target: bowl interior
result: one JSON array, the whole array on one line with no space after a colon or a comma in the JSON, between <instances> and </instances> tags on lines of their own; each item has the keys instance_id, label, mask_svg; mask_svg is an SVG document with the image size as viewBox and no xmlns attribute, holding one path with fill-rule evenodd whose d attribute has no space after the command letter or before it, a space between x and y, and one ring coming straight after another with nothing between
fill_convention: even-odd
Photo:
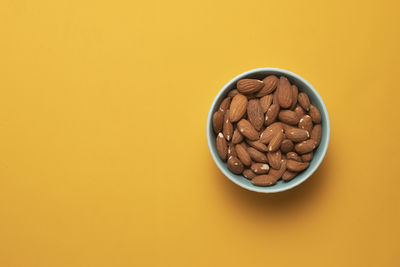
<instances>
[{"instance_id":1,"label":"bowl interior","mask_svg":"<svg viewBox=\"0 0 400 267\"><path fill-rule=\"evenodd\" d=\"M299 76L291 72L285 70L274 68L259 68L240 74L225 85L214 100L209 113L207 121L207 137L210 151L215 162L222 172L232 181L238 185L249 190L259 192L268 193L284 191L294 187L306 180L318 168L324 157L328 146L330 129L329 126L329 117L325 106L321 98L315 89L309 83ZM253 185L249 180L240 175L235 175L228 170L226 162L223 162L219 157L216 148L216 137L212 127L212 115L218 108L221 101L225 98L229 91L235 88L237 81L244 78L251 78L262 79L271 74L287 77L291 83L296 85L300 92L305 92L309 97L311 103L319 109L322 119L322 136L320 145L314 152L314 156L308 168L296 176L295 178L288 182L280 180L274 185L269 187L261 187Z\"/></svg>"}]
</instances>

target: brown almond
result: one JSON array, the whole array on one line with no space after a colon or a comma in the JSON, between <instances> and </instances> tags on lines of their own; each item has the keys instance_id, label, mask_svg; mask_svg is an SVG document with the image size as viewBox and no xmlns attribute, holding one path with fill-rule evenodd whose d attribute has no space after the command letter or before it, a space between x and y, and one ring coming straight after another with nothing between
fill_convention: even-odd
<instances>
[{"instance_id":1,"label":"brown almond","mask_svg":"<svg viewBox=\"0 0 400 267\"><path fill-rule=\"evenodd\" d=\"M268 150L267 146L259 141L260 140L255 141L247 140L245 141L252 147L260 151L261 152L267 152Z\"/></svg>"},{"instance_id":2,"label":"brown almond","mask_svg":"<svg viewBox=\"0 0 400 267\"><path fill-rule=\"evenodd\" d=\"M305 169L309 166L309 163L307 162L301 162L293 160L288 160L287 163L287 168L289 171L298 172L299 172Z\"/></svg>"},{"instance_id":3,"label":"brown almond","mask_svg":"<svg viewBox=\"0 0 400 267\"><path fill-rule=\"evenodd\" d=\"M252 163L251 165L251 169L254 173L258 175L263 174L264 174L268 173L269 169L270 169L268 164L264 163Z\"/></svg>"},{"instance_id":4,"label":"brown almond","mask_svg":"<svg viewBox=\"0 0 400 267\"><path fill-rule=\"evenodd\" d=\"M294 160L299 161L301 162L302 160L300 156L295 152L289 152L286 154L286 158L289 160L290 159Z\"/></svg>"},{"instance_id":5,"label":"brown almond","mask_svg":"<svg viewBox=\"0 0 400 267\"><path fill-rule=\"evenodd\" d=\"M316 146L316 142L314 140L310 139L307 140L302 142L301 142L295 145L295 150L300 154L305 154L310 152L314 150Z\"/></svg>"},{"instance_id":6,"label":"brown almond","mask_svg":"<svg viewBox=\"0 0 400 267\"><path fill-rule=\"evenodd\" d=\"M275 122L267 127L261 134L260 137L260 142L266 144L268 144L276 133L279 131L283 132L282 125L280 122Z\"/></svg>"},{"instance_id":7,"label":"brown almond","mask_svg":"<svg viewBox=\"0 0 400 267\"><path fill-rule=\"evenodd\" d=\"M272 104L267 111L265 117L265 125L268 126L274 122L275 122L278 116L280 108L278 104Z\"/></svg>"},{"instance_id":8,"label":"brown almond","mask_svg":"<svg viewBox=\"0 0 400 267\"><path fill-rule=\"evenodd\" d=\"M313 127L313 124L312 119L309 115L305 115L299 120L298 127L298 128L306 130L307 130L310 134Z\"/></svg>"},{"instance_id":9,"label":"brown almond","mask_svg":"<svg viewBox=\"0 0 400 267\"><path fill-rule=\"evenodd\" d=\"M293 179L297 174L296 172L292 172L287 170L283 173L282 178L282 180L287 181L289 181Z\"/></svg>"},{"instance_id":10,"label":"brown almond","mask_svg":"<svg viewBox=\"0 0 400 267\"><path fill-rule=\"evenodd\" d=\"M309 114L311 117L313 122L317 124L320 123L321 123L321 115L319 111L315 106L311 105L310 104L310 109Z\"/></svg>"},{"instance_id":11,"label":"brown almond","mask_svg":"<svg viewBox=\"0 0 400 267\"><path fill-rule=\"evenodd\" d=\"M284 135L282 131L276 131L278 132L274 135L269 143L268 147L268 151L272 151L271 152L278 150L280 146L282 141L283 141Z\"/></svg>"},{"instance_id":12,"label":"brown almond","mask_svg":"<svg viewBox=\"0 0 400 267\"><path fill-rule=\"evenodd\" d=\"M247 111L247 115L248 119L257 131L260 131L264 123L264 113L262 110L262 108L259 102L259 100L255 99L253 99L248 102Z\"/></svg>"},{"instance_id":13,"label":"brown almond","mask_svg":"<svg viewBox=\"0 0 400 267\"><path fill-rule=\"evenodd\" d=\"M242 163L237 157L232 156L228 158L227 164L228 168L232 173L237 174L241 174L243 172L244 168L243 164Z\"/></svg>"},{"instance_id":14,"label":"brown almond","mask_svg":"<svg viewBox=\"0 0 400 267\"><path fill-rule=\"evenodd\" d=\"M297 122L298 124L300 118L297 116L296 112L289 110L281 110L279 113L279 120L290 125L297 125Z\"/></svg>"},{"instance_id":15,"label":"brown almond","mask_svg":"<svg viewBox=\"0 0 400 267\"><path fill-rule=\"evenodd\" d=\"M236 122L240 120L246 112L248 102L247 97L241 94L236 94L238 95L234 96L231 102L230 107L230 117L229 117L231 122Z\"/></svg>"},{"instance_id":16,"label":"brown almond","mask_svg":"<svg viewBox=\"0 0 400 267\"><path fill-rule=\"evenodd\" d=\"M242 175L246 178L250 180L256 176L256 174L250 169L244 169L244 172L243 170Z\"/></svg>"},{"instance_id":17,"label":"brown almond","mask_svg":"<svg viewBox=\"0 0 400 267\"><path fill-rule=\"evenodd\" d=\"M232 98L238 94L239 94L239 91L236 89L232 90L228 93L228 96Z\"/></svg>"},{"instance_id":18,"label":"brown almond","mask_svg":"<svg viewBox=\"0 0 400 267\"><path fill-rule=\"evenodd\" d=\"M284 131L284 132L289 130L293 128L294 128L294 127L288 124L281 122L282 127Z\"/></svg>"},{"instance_id":19,"label":"brown almond","mask_svg":"<svg viewBox=\"0 0 400 267\"><path fill-rule=\"evenodd\" d=\"M305 162L310 162L312 160L313 156L313 152L311 152L309 153L303 154L301 157L302 161Z\"/></svg>"},{"instance_id":20,"label":"brown almond","mask_svg":"<svg viewBox=\"0 0 400 267\"><path fill-rule=\"evenodd\" d=\"M255 79L242 79L237 82L237 88L240 93L245 94L251 94L257 92L262 88L264 87L264 83L262 81Z\"/></svg>"},{"instance_id":21,"label":"brown almond","mask_svg":"<svg viewBox=\"0 0 400 267\"><path fill-rule=\"evenodd\" d=\"M311 132L311 139L315 141L316 142L316 146L318 146L320 143L322 135L322 129L321 124L316 124L318 125L315 125Z\"/></svg>"},{"instance_id":22,"label":"brown almond","mask_svg":"<svg viewBox=\"0 0 400 267\"><path fill-rule=\"evenodd\" d=\"M292 102L293 94L292 90L291 85L287 78L283 76L281 76L277 90L277 99L278 97L279 106L283 108L288 108L291 106Z\"/></svg>"},{"instance_id":23,"label":"brown almond","mask_svg":"<svg viewBox=\"0 0 400 267\"><path fill-rule=\"evenodd\" d=\"M267 112L272 103L273 95L271 94L267 94L269 95L264 96L261 98L260 99L260 103L263 113Z\"/></svg>"},{"instance_id":24,"label":"brown almond","mask_svg":"<svg viewBox=\"0 0 400 267\"><path fill-rule=\"evenodd\" d=\"M224 112L220 110L217 110L213 115L213 129L215 133L216 134L217 134L222 131L224 119Z\"/></svg>"},{"instance_id":25,"label":"brown almond","mask_svg":"<svg viewBox=\"0 0 400 267\"><path fill-rule=\"evenodd\" d=\"M232 139L233 131L233 126L229 119L229 117L230 109L226 110L224 117L223 129L223 133L225 137L228 142Z\"/></svg>"},{"instance_id":26,"label":"brown almond","mask_svg":"<svg viewBox=\"0 0 400 267\"><path fill-rule=\"evenodd\" d=\"M279 106L279 103L277 90L273 93L273 97L272 104L275 104Z\"/></svg>"},{"instance_id":27,"label":"brown almond","mask_svg":"<svg viewBox=\"0 0 400 267\"><path fill-rule=\"evenodd\" d=\"M309 111L310 107L310 101L307 95L303 92L298 94L298 102L303 109L307 111Z\"/></svg>"},{"instance_id":28,"label":"brown almond","mask_svg":"<svg viewBox=\"0 0 400 267\"><path fill-rule=\"evenodd\" d=\"M285 131L286 137L294 142L299 142L307 140L310 136L308 131L303 129L292 127L294 128L288 129L290 130Z\"/></svg>"},{"instance_id":29,"label":"brown almond","mask_svg":"<svg viewBox=\"0 0 400 267\"><path fill-rule=\"evenodd\" d=\"M260 186L269 186L274 185L277 181L278 179L274 176L267 174L269 175L260 175L256 176L252 179L252 183L255 185Z\"/></svg>"},{"instance_id":30,"label":"brown almond","mask_svg":"<svg viewBox=\"0 0 400 267\"><path fill-rule=\"evenodd\" d=\"M268 160L265 154L259 151L252 147L248 147L247 150L250 156L253 161L263 163L267 163L268 161Z\"/></svg>"},{"instance_id":31,"label":"brown almond","mask_svg":"<svg viewBox=\"0 0 400 267\"><path fill-rule=\"evenodd\" d=\"M245 147L240 144L237 144L235 147L235 148L237 155L237 156L240 160L245 166L250 166L251 164L251 160L250 156Z\"/></svg>"},{"instance_id":32,"label":"brown almond","mask_svg":"<svg viewBox=\"0 0 400 267\"><path fill-rule=\"evenodd\" d=\"M305 113L304 109L300 106L298 104L294 110L298 116L300 118L302 118L305 114Z\"/></svg>"},{"instance_id":33,"label":"brown almond","mask_svg":"<svg viewBox=\"0 0 400 267\"><path fill-rule=\"evenodd\" d=\"M282 151L278 150L274 152L268 152L267 155L268 162L271 167L271 168L278 169L280 168L281 160L282 159L281 152Z\"/></svg>"},{"instance_id":34,"label":"brown almond","mask_svg":"<svg viewBox=\"0 0 400 267\"><path fill-rule=\"evenodd\" d=\"M229 143L228 144L227 157L230 158L228 157L233 156L237 157L236 149L235 148L235 144L234 144L231 142Z\"/></svg>"},{"instance_id":35,"label":"brown almond","mask_svg":"<svg viewBox=\"0 0 400 267\"><path fill-rule=\"evenodd\" d=\"M292 103L290 109L293 110L296 108L298 95L298 89L296 85L292 85L291 87L292 91Z\"/></svg>"},{"instance_id":36,"label":"brown almond","mask_svg":"<svg viewBox=\"0 0 400 267\"><path fill-rule=\"evenodd\" d=\"M216 140L216 145L217 151L220 157L223 161L225 161L227 157L227 151L228 149L226 139L225 139L223 134L220 132L217 137Z\"/></svg>"},{"instance_id":37,"label":"brown almond","mask_svg":"<svg viewBox=\"0 0 400 267\"><path fill-rule=\"evenodd\" d=\"M243 136L238 129L239 128L236 128L233 133L232 139L232 143L235 144L237 144L243 141L244 137Z\"/></svg>"},{"instance_id":38,"label":"brown almond","mask_svg":"<svg viewBox=\"0 0 400 267\"><path fill-rule=\"evenodd\" d=\"M259 138L259 134L255 129L251 123L245 119L241 119L237 124L237 128L238 128L241 134L250 140L258 140Z\"/></svg>"},{"instance_id":39,"label":"brown almond","mask_svg":"<svg viewBox=\"0 0 400 267\"><path fill-rule=\"evenodd\" d=\"M219 107L219 110L224 111L226 111L229 107L231 99L230 97L226 97L221 103Z\"/></svg>"},{"instance_id":40,"label":"brown almond","mask_svg":"<svg viewBox=\"0 0 400 267\"><path fill-rule=\"evenodd\" d=\"M294 149L294 145L292 141L288 139L284 139L281 144L280 149L282 153L287 153L293 150Z\"/></svg>"},{"instance_id":41,"label":"brown almond","mask_svg":"<svg viewBox=\"0 0 400 267\"><path fill-rule=\"evenodd\" d=\"M285 171L286 171L287 167L286 168L287 162L286 158L282 157L281 161L281 165L279 169L270 169L269 174L277 178L278 181L282 176Z\"/></svg>"},{"instance_id":42,"label":"brown almond","mask_svg":"<svg viewBox=\"0 0 400 267\"><path fill-rule=\"evenodd\" d=\"M256 95L256 97L262 97L271 93L275 90L279 82L279 80L277 76L273 75L270 75L263 79L264 86Z\"/></svg>"}]
</instances>

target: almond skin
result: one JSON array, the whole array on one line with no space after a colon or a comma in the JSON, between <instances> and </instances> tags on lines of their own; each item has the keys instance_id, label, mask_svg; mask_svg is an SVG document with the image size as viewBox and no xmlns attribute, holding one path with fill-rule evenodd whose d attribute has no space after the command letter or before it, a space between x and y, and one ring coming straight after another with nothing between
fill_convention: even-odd
<instances>
[{"instance_id":1,"label":"almond skin","mask_svg":"<svg viewBox=\"0 0 400 267\"><path fill-rule=\"evenodd\" d=\"M292 85L291 87L292 91L292 103L290 109L293 110L296 108L298 96L298 89L296 85ZM300 119L300 116L299 117Z\"/></svg>"},{"instance_id":2,"label":"almond skin","mask_svg":"<svg viewBox=\"0 0 400 267\"><path fill-rule=\"evenodd\" d=\"M236 94L238 95L234 96L231 102L230 107L230 116L229 116L231 123L236 122L240 120L246 112L248 103L247 97L241 94Z\"/></svg>"},{"instance_id":3,"label":"almond skin","mask_svg":"<svg viewBox=\"0 0 400 267\"><path fill-rule=\"evenodd\" d=\"M250 166L251 164L251 160L250 156L245 147L240 144L237 144L235 147L235 148L237 155L237 156L240 160L245 166Z\"/></svg>"},{"instance_id":4,"label":"almond skin","mask_svg":"<svg viewBox=\"0 0 400 267\"><path fill-rule=\"evenodd\" d=\"M311 117L313 122L317 124L320 123L321 123L321 115L319 111L315 106L311 105L310 104L310 109L309 114Z\"/></svg>"},{"instance_id":5,"label":"almond skin","mask_svg":"<svg viewBox=\"0 0 400 267\"><path fill-rule=\"evenodd\" d=\"M219 110L224 111L228 110L228 109L230 105L231 98L230 97L226 97L221 103L219 107Z\"/></svg>"},{"instance_id":6,"label":"almond skin","mask_svg":"<svg viewBox=\"0 0 400 267\"><path fill-rule=\"evenodd\" d=\"M316 142L316 146L318 146L320 143L322 135L322 129L321 124L316 124L318 125L315 125L311 132L311 139L315 141Z\"/></svg>"},{"instance_id":7,"label":"almond skin","mask_svg":"<svg viewBox=\"0 0 400 267\"><path fill-rule=\"evenodd\" d=\"M262 88L264 87L264 83L262 81L255 79L242 79L237 82L237 88L240 93L245 94L251 94L257 92Z\"/></svg>"},{"instance_id":8,"label":"almond skin","mask_svg":"<svg viewBox=\"0 0 400 267\"><path fill-rule=\"evenodd\" d=\"M238 128L241 134L250 140L254 140L254 141L259 139L259 134L255 129L251 123L245 119L241 119L237 124L237 128Z\"/></svg>"},{"instance_id":9,"label":"almond skin","mask_svg":"<svg viewBox=\"0 0 400 267\"><path fill-rule=\"evenodd\" d=\"M237 157L236 148L235 150L235 145L231 142L229 143L228 144L227 157L230 158L228 157L233 156Z\"/></svg>"},{"instance_id":10,"label":"almond skin","mask_svg":"<svg viewBox=\"0 0 400 267\"><path fill-rule=\"evenodd\" d=\"M308 140L301 142L295 145L295 150L300 154L305 154L310 152L314 150L312 149L315 149L316 145L315 141L311 139L308 139Z\"/></svg>"},{"instance_id":11,"label":"almond skin","mask_svg":"<svg viewBox=\"0 0 400 267\"><path fill-rule=\"evenodd\" d=\"M224 117L223 129L223 133L225 137L228 142L232 139L233 131L233 126L229 119L229 117L230 109L226 110Z\"/></svg>"},{"instance_id":12,"label":"almond skin","mask_svg":"<svg viewBox=\"0 0 400 267\"><path fill-rule=\"evenodd\" d=\"M290 83L286 77L282 76L281 75L277 91L277 96L278 98L279 106L283 108L289 108L292 104L293 93L292 90Z\"/></svg>"},{"instance_id":13,"label":"almond skin","mask_svg":"<svg viewBox=\"0 0 400 267\"><path fill-rule=\"evenodd\" d=\"M278 180L275 176L269 175L257 175L259 176L255 176L252 180L252 182L254 185L261 186L269 186L274 185L277 181Z\"/></svg>"},{"instance_id":14,"label":"almond skin","mask_svg":"<svg viewBox=\"0 0 400 267\"><path fill-rule=\"evenodd\" d=\"M300 106L298 104L294 110L298 116L300 118L302 118L305 114L305 113L304 109Z\"/></svg>"},{"instance_id":15,"label":"almond skin","mask_svg":"<svg viewBox=\"0 0 400 267\"><path fill-rule=\"evenodd\" d=\"M282 141L283 141L284 135L282 131L276 131L278 132L274 135L269 143L268 147L268 151L274 152L274 151L278 150L280 146Z\"/></svg>"},{"instance_id":16,"label":"almond skin","mask_svg":"<svg viewBox=\"0 0 400 267\"><path fill-rule=\"evenodd\" d=\"M265 125L268 126L274 122L275 122L278 116L280 109L279 105L277 104L272 104L269 108L266 113L265 120Z\"/></svg>"},{"instance_id":17,"label":"almond skin","mask_svg":"<svg viewBox=\"0 0 400 267\"><path fill-rule=\"evenodd\" d=\"M284 139L281 144L280 149L282 153L287 153L293 150L294 149L294 145L292 141L288 139Z\"/></svg>"},{"instance_id":18,"label":"almond skin","mask_svg":"<svg viewBox=\"0 0 400 267\"><path fill-rule=\"evenodd\" d=\"M270 75L263 79L264 87L254 96L258 97L262 97L271 93L275 90L279 82L279 80L277 76L273 75Z\"/></svg>"},{"instance_id":19,"label":"almond skin","mask_svg":"<svg viewBox=\"0 0 400 267\"><path fill-rule=\"evenodd\" d=\"M267 163L268 161L268 160L265 154L259 151L252 147L248 147L250 148L247 148L247 152L248 152L250 156L253 161L263 163Z\"/></svg>"},{"instance_id":20,"label":"almond skin","mask_svg":"<svg viewBox=\"0 0 400 267\"><path fill-rule=\"evenodd\" d=\"M282 180L287 181L289 181L293 179L297 174L296 172L292 172L287 170L283 173L282 178Z\"/></svg>"},{"instance_id":21,"label":"almond skin","mask_svg":"<svg viewBox=\"0 0 400 267\"><path fill-rule=\"evenodd\" d=\"M253 163L251 166L251 168L252 172L256 174L257 175L264 174L268 173L269 169L270 169L268 164L264 163Z\"/></svg>"},{"instance_id":22,"label":"almond skin","mask_svg":"<svg viewBox=\"0 0 400 267\"><path fill-rule=\"evenodd\" d=\"M246 178L250 180L256 176L256 174L250 169L244 169L244 172L243 170L242 175Z\"/></svg>"},{"instance_id":23,"label":"almond skin","mask_svg":"<svg viewBox=\"0 0 400 267\"><path fill-rule=\"evenodd\" d=\"M237 144L242 142L244 138L243 136L237 128L236 128L233 133L232 140L232 142L233 144Z\"/></svg>"},{"instance_id":24,"label":"almond skin","mask_svg":"<svg viewBox=\"0 0 400 267\"><path fill-rule=\"evenodd\" d=\"M303 109L307 111L309 111L310 107L310 101L307 95L308 94L304 94L306 93L302 93L304 92L298 94L298 102Z\"/></svg>"},{"instance_id":25,"label":"almond skin","mask_svg":"<svg viewBox=\"0 0 400 267\"><path fill-rule=\"evenodd\" d=\"M259 141L260 140L255 141L247 140L245 141L252 147L256 149L261 152L267 152L268 150L267 146Z\"/></svg>"},{"instance_id":26,"label":"almond skin","mask_svg":"<svg viewBox=\"0 0 400 267\"><path fill-rule=\"evenodd\" d=\"M289 110L281 110L279 113L279 120L290 125L297 125L299 121L300 118L297 116L296 112Z\"/></svg>"},{"instance_id":27,"label":"almond skin","mask_svg":"<svg viewBox=\"0 0 400 267\"><path fill-rule=\"evenodd\" d=\"M307 140L310 136L309 132L306 130L298 128L294 128L294 127L290 129L286 131L285 130L286 137L294 142L301 142Z\"/></svg>"},{"instance_id":28,"label":"almond skin","mask_svg":"<svg viewBox=\"0 0 400 267\"><path fill-rule=\"evenodd\" d=\"M276 122L267 127L261 134L260 137L260 142L266 144L268 144L272 139L275 134L279 131L283 132L282 126L281 123L277 122Z\"/></svg>"},{"instance_id":29,"label":"almond skin","mask_svg":"<svg viewBox=\"0 0 400 267\"><path fill-rule=\"evenodd\" d=\"M216 140L216 145L217 151L220 157L223 161L225 161L227 157L227 151L228 149L226 140L223 134L220 132L217 137Z\"/></svg>"},{"instance_id":30,"label":"almond skin","mask_svg":"<svg viewBox=\"0 0 400 267\"><path fill-rule=\"evenodd\" d=\"M213 129L215 133L216 134L217 134L222 131L224 119L224 112L220 110L217 110L213 115Z\"/></svg>"},{"instance_id":31,"label":"almond skin","mask_svg":"<svg viewBox=\"0 0 400 267\"><path fill-rule=\"evenodd\" d=\"M289 152L286 154L286 158L289 160L290 159L294 160L299 161L301 162L302 160L300 156L295 152Z\"/></svg>"},{"instance_id":32,"label":"almond skin","mask_svg":"<svg viewBox=\"0 0 400 267\"><path fill-rule=\"evenodd\" d=\"M275 104L279 106L279 103L277 90L273 93L273 97L272 104Z\"/></svg>"},{"instance_id":33,"label":"almond skin","mask_svg":"<svg viewBox=\"0 0 400 267\"><path fill-rule=\"evenodd\" d=\"M271 105L272 104L273 96L272 94L269 94L261 98L260 99L260 103L263 113L266 113Z\"/></svg>"},{"instance_id":34,"label":"almond skin","mask_svg":"<svg viewBox=\"0 0 400 267\"><path fill-rule=\"evenodd\" d=\"M278 169L280 168L281 162L281 152L282 151L278 150L274 152L268 152L267 155L268 162L271 167L271 168Z\"/></svg>"},{"instance_id":35,"label":"almond skin","mask_svg":"<svg viewBox=\"0 0 400 267\"><path fill-rule=\"evenodd\" d=\"M293 160L288 160L287 163L287 168L289 171L298 172L299 172L305 169L309 166L309 163L307 162L301 162Z\"/></svg>"},{"instance_id":36,"label":"almond skin","mask_svg":"<svg viewBox=\"0 0 400 267\"><path fill-rule=\"evenodd\" d=\"M299 120L298 127L298 128L306 130L307 130L310 134L313 127L313 124L312 119L309 115L305 115Z\"/></svg>"},{"instance_id":37,"label":"almond skin","mask_svg":"<svg viewBox=\"0 0 400 267\"><path fill-rule=\"evenodd\" d=\"M269 174L273 176L278 180L282 177L283 173L286 171L287 167L286 168L287 162L288 161L284 158L282 158L281 161L281 165L279 169L278 170L276 169L270 169Z\"/></svg>"},{"instance_id":38,"label":"almond skin","mask_svg":"<svg viewBox=\"0 0 400 267\"><path fill-rule=\"evenodd\" d=\"M238 94L239 94L239 91L236 89L232 90L228 93L228 96L232 98Z\"/></svg>"},{"instance_id":39,"label":"almond skin","mask_svg":"<svg viewBox=\"0 0 400 267\"><path fill-rule=\"evenodd\" d=\"M232 173L237 174L241 174L243 172L244 168L243 164L242 163L237 157L232 156L228 158L227 164L228 168Z\"/></svg>"},{"instance_id":40,"label":"almond skin","mask_svg":"<svg viewBox=\"0 0 400 267\"><path fill-rule=\"evenodd\" d=\"M305 162L310 162L312 160L313 156L313 152L311 152L309 153L303 154L301 157L302 161Z\"/></svg>"},{"instance_id":41,"label":"almond skin","mask_svg":"<svg viewBox=\"0 0 400 267\"><path fill-rule=\"evenodd\" d=\"M262 108L259 102L259 100L255 99L253 99L248 102L247 111L247 115L248 119L257 131L260 131L264 123L264 113L262 110Z\"/></svg>"}]
</instances>

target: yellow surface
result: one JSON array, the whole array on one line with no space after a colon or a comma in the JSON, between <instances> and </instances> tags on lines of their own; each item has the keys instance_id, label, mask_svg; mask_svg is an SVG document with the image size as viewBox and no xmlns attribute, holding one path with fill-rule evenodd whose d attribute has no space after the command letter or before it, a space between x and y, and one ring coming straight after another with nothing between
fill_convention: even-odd
<instances>
[{"instance_id":1,"label":"yellow surface","mask_svg":"<svg viewBox=\"0 0 400 267\"><path fill-rule=\"evenodd\" d=\"M400 22L398 1L173 1L43 1L1 0L0 5L0 267L166 266L400 266L399 132ZM209 154L205 134L206 117L212 101L219 90L226 82L243 71L264 66L285 68L299 74L312 83L322 96L330 113L332 133L329 150L323 164L313 177L295 190L274 195L263 195L246 191L233 184L220 173Z\"/></svg>"}]
</instances>

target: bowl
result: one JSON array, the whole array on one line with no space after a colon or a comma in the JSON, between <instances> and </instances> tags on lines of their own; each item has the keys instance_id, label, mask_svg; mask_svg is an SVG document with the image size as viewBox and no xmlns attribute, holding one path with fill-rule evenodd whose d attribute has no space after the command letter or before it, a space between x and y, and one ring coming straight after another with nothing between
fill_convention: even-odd
<instances>
[{"instance_id":1,"label":"bowl","mask_svg":"<svg viewBox=\"0 0 400 267\"><path fill-rule=\"evenodd\" d=\"M209 149L214 160L218 167L226 177L239 186L251 191L263 193L271 193L284 191L295 187L307 180L316 170L322 162L328 147L330 132L330 124L327 110L321 97L311 84L298 75L289 71L277 68L257 68L240 74L227 83L219 92L213 102L209 111L207 121L207 137ZM287 77L289 81L297 86L300 92L305 92L309 97L311 104L317 107L321 114L322 135L320 144L316 150L314 150L314 156L308 168L301 172L293 179L287 182L280 180L274 185L266 187L254 186L251 181L240 175L234 174L228 170L226 162L222 161L217 153L216 144L216 135L213 130L212 121L213 114L218 108L221 101L225 98L229 91L235 88L237 81L244 78L251 78L262 79L271 74L278 76L283 76Z\"/></svg>"}]
</instances>

